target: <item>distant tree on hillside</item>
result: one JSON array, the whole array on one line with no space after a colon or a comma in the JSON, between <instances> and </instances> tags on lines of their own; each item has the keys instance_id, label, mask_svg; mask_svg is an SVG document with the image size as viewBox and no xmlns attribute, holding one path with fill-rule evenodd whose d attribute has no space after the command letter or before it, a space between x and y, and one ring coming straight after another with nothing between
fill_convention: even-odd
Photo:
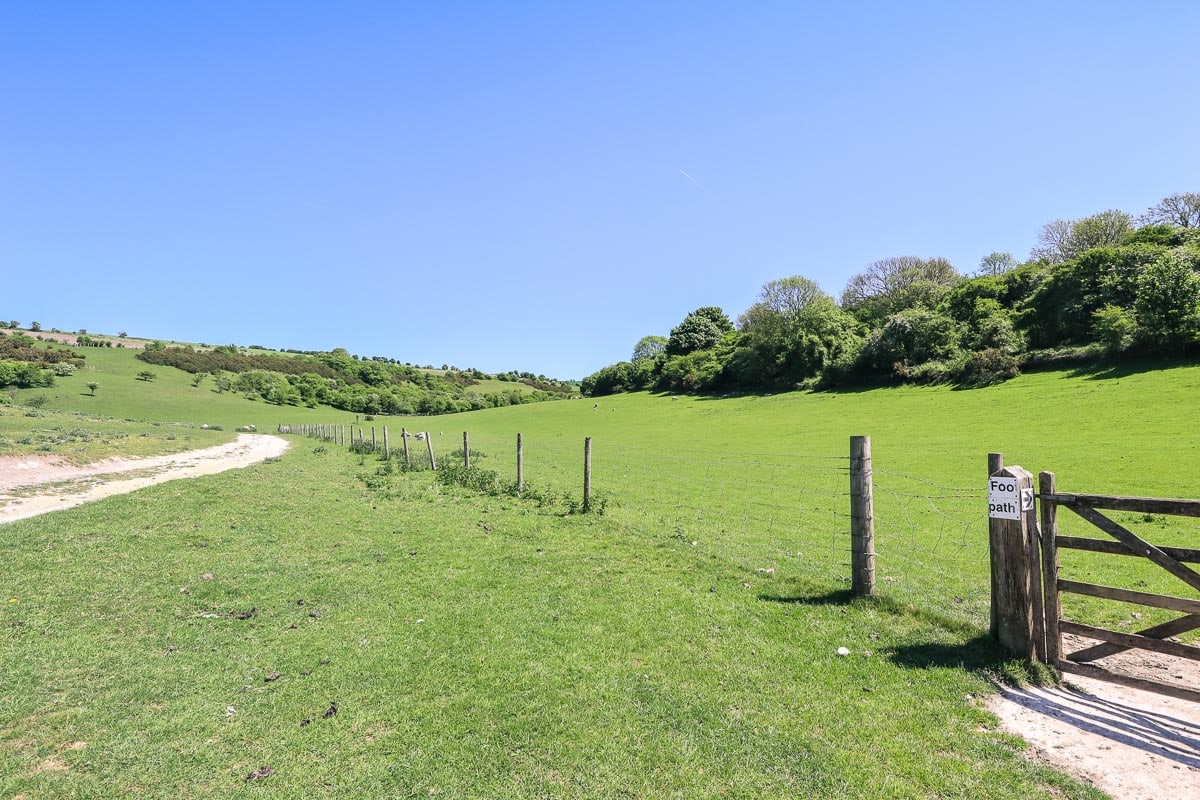
<instances>
[{"instance_id":1,"label":"distant tree on hillside","mask_svg":"<svg viewBox=\"0 0 1200 800\"><path fill-rule=\"evenodd\" d=\"M40 322L34 321L30 323L30 331L37 332L41 331L41 326Z\"/></svg>"},{"instance_id":2,"label":"distant tree on hillside","mask_svg":"<svg viewBox=\"0 0 1200 800\"><path fill-rule=\"evenodd\" d=\"M99 382L91 381L86 384L90 391L91 396L95 396L95 391L99 386Z\"/></svg>"},{"instance_id":3,"label":"distant tree on hillside","mask_svg":"<svg viewBox=\"0 0 1200 800\"><path fill-rule=\"evenodd\" d=\"M1143 225L1154 224L1166 224L1186 228L1200 228L1200 193L1190 192L1172 195L1162 199L1158 204L1150 208L1139 220Z\"/></svg>"},{"instance_id":4,"label":"distant tree on hillside","mask_svg":"<svg viewBox=\"0 0 1200 800\"><path fill-rule=\"evenodd\" d=\"M1145 336L1162 344L1182 346L1200 339L1200 275L1196 272L1200 264L1200 255L1178 249L1162 255L1138 277L1135 307L1138 324Z\"/></svg>"},{"instance_id":5,"label":"distant tree on hillside","mask_svg":"<svg viewBox=\"0 0 1200 800\"><path fill-rule=\"evenodd\" d=\"M631 360L636 361L642 359L653 358L665 352L668 341L667 337L655 335L649 335L641 338L636 344L633 350Z\"/></svg>"},{"instance_id":6,"label":"distant tree on hillside","mask_svg":"<svg viewBox=\"0 0 1200 800\"><path fill-rule=\"evenodd\" d=\"M1009 252L994 252L981 259L980 266L976 273L977 276L998 276L1010 271L1018 266L1016 260Z\"/></svg>"},{"instance_id":7,"label":"distant tree on hillside","mask_svg":"<svg viewBox=\"0 0 1200 800\"><path fill-rule=\"evenodd\" d=\"M914 256L899 256L877 261L852 277L843 291L841 301L842 307L853 312L861 320L878 323L891 314L918 305L928 307L935 306L947 289L959 280L960 276L948 260L938 257L927 259Z\"/></svg>"},{"instance_id":8,"label":"distant tree on hillside","mask_svg":"<svg viewBox=\"0 0 1200 800\"><path fill-rule=\"evenodd\" d=\"M152 370L141 370L136 375L137 379L148 382L155 380L157 376Z\"/></svg>"},{"instance_id":9,"label":"distant tree on hillside","mask_svg":"<svg viewBox=\"0 0 1200 800\"><path fill-rule=\"evenodd\" d=\"M1076 220L1056 220L1045 225L1037 236L1037 243L1030 253L1030 259L1052 263L1060 263L1073 259L1094 248L1120 245L1134 230L1131 216L1119 210L1110 210Z\"/></svg>"},{"instance_id":10,"label":"distant tree on hillside","mask_svg":"<svg viewBox=\"0 0 1200 800\"><path fill-rule=\"evenodd\" d=\"M684 355L700 350L712 348L719 342L724 334L734 329L732 323L719 307L708 306L699 308L688 314L680 324L671 330L665 350L668 355Z\"/></svg>"}]
</instances>

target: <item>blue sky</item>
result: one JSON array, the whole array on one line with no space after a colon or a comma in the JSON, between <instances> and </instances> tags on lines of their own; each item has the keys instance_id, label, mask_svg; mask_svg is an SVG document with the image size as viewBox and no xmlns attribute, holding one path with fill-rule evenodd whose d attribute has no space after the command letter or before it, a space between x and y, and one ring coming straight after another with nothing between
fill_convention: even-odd
<instances>
[{"instance_id":1,"label":"blue sky","mask_svg":"<svg viewBox=\"0 0 1200 800\"><path fill-rule=\"evenodd\" d=\"M0 317L51 326L201 341L358 352L410 361L578 378L626 357L641 335L666 333L696 306L719 305L736 318L768 280L800 274L837 296L850 276L875 260L898 255L945 256L965 273L996 249L1024 259L1043 223L1118 208L1137 215L1166 194L1200 190L1199 4L1192 2L616 3L0 2Z\"/></svg>"}]
</instances>

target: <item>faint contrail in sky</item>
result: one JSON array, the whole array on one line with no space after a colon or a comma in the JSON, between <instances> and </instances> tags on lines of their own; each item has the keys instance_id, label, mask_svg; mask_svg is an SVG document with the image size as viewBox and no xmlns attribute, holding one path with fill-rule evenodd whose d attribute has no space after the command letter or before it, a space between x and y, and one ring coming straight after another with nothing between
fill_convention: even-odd
<instances>
[{"instance_id":1,"label":"faint contrail in sky","mask_svg":"<svg viewBox=\"0 0 1200 800\"><path fill-rule=\"evenodd\" d=\"M681 168L677 168L679 173L683 176L701 189L706 189L703 185L684 170Z\"/></svg>"}]
</instances>

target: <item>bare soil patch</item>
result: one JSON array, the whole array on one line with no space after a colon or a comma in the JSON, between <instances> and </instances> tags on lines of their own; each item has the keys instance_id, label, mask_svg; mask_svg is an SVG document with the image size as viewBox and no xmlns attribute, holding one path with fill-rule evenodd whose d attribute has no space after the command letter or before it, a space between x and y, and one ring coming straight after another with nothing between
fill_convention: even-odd
<instances>
[{"instance_id":1,"label":"bare soil patch","mask_svg":"<svg viewBox=\"0 0 1200 800\"><path fill-rule=\"evenodd\" d=\"M110 458L82 466L70 464L58 456L17 456L0 458L0 524L79 505L167 481L216 473L253 464L282 454L291 445L281 437L258 434L240 434L235 442L171 455L141 458Z\"/></svg>"},{"instance_id":2,"label":"bare soil patch","mask_svg":"<svg viewBox=\"0 0 1200 800\"><path fill-rule=\"evenodd\" d=\"M1028 743L1035 757L1101 789L1117 800L1200 800L1200 704L1076 675L1068 675L1064 688L1005 688L989 703L1005 731L1022 736ZM1200 663L1143 651L1129 651L1095 662L1100 666L1131 676L1193 688L1200 687ZM1064 646L1070 651L1096 643L1080 637L1065 637Z\"/></svg>"}]
</instances>

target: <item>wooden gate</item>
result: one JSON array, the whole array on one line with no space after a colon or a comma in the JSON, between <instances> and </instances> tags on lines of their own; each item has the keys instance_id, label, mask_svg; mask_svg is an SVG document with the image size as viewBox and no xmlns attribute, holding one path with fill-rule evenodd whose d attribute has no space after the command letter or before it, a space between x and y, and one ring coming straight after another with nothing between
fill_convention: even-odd
<instances>
[{"instance_id":1,"label":"wooden gate","mask_svg":"<svg viewBox=\"0 0 1200 800\"><path fill-rule=\"evenodd\" d=\"M1200 563L1200 550L1154 546L1096 510L1103 509L1200 518L1200 501L1058 493L1053 472L1040 473L1039 488L1046 647L1046 661L1062 671L1102 679L1200 703L1200 688L1187 688L1123 675L1090 662L1134 648L1199 661L1200 648L1166 639L1200 628L1200 600L1134 591L1126 589L1059 579L1059 549L1075 549L1118 556L1146 558L1180 580L1195 592L1200 594L1200 574L1185 564ZM1086 595L1181 612L1185 616L1132 633L1113 631L1062 619L1061 592ZM1111 537L1106 539L1059 536L1057 522L1057 508L1066 507ZM1069 653L1062 653L1062 633L1070 633L1098 640L1102 643Z\"/></svg>"}]
</instances>

